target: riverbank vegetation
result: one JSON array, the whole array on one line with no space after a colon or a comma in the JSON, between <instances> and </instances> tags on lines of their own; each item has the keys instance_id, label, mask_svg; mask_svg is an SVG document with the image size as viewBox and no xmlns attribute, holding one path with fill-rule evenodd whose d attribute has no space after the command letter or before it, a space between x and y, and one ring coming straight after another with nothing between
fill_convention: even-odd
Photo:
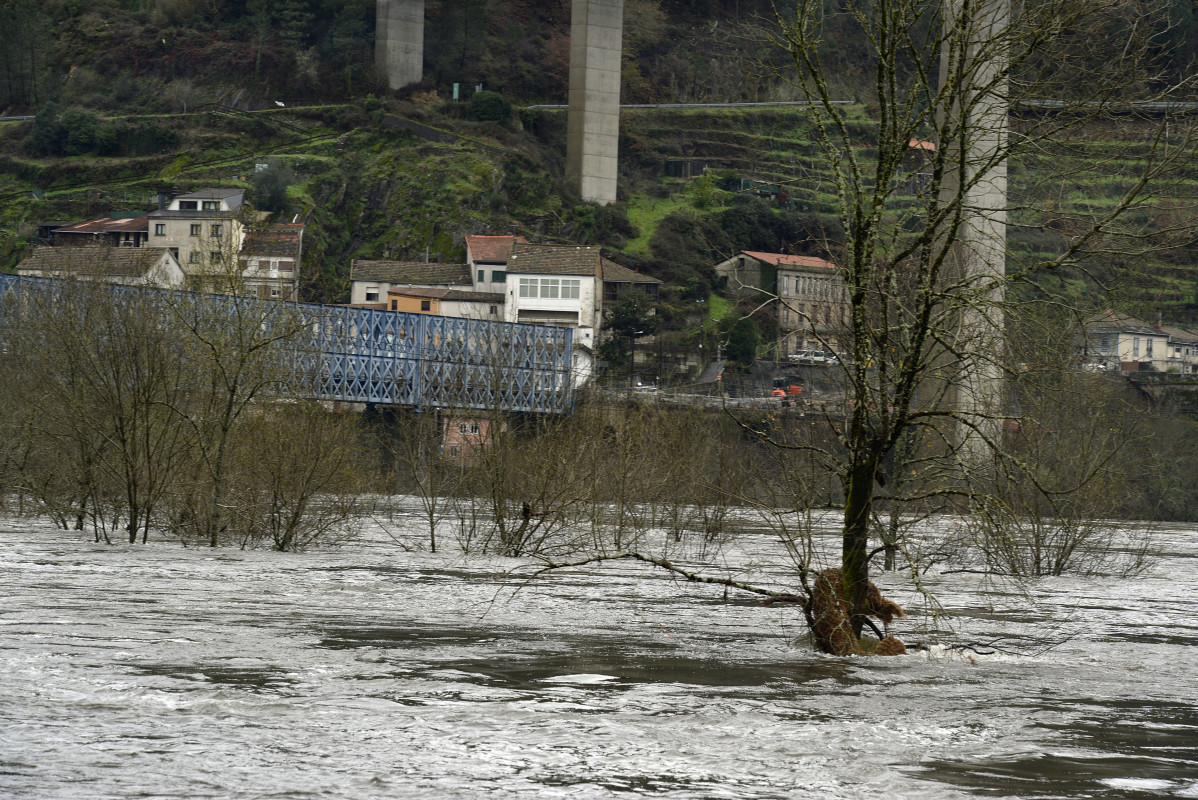
<instances>
[{"instance_id":1,"label":"riverbank vegetation","mask_svg":"<svg viewBox=\"0 0 1198 800\"><path fill-rule=\"evenodd\" d=\"M844 503L843 487L827 459L843 458L846 409L802 404L757 411L675 403L656 395L586 394L567 416L508 415L497 410L350 412L307 401L277 399L303 378L277 356L299 331L286 318L265 320L248 305L236 326L204 316L216 312L187 295L166 301L157 293L124 292L118 304L105 286L62 284L4 308L3 429L0 469L6 501L16 511L43 514L101 540L166 538L195 544L296 549L348 534L355 518L400 497L419 503L419 536L410 516L394 522L403 546L553 558L634 549L667 556L675 545L713 547L754 519L751 525L797 547L813 516ZM990 525L989 539L973 528L949 549L973 549L993 568L1022 575L1076 570L1118 525L1084 520L1152 519L1187 511L1189 460L1168 461L1198 441L1197 425L1156 411L1115 377L1071 370L1064 361L1023 362L1010 388L1021 412L1003 431L1004 449L1020 462L970 524ZM924 454L913 442L882 464L873 538L890 543L896 569L941 557L907 535L938 513L969 515L970 504L931 492L940 484L909 479ZM1030 566L1005 565L993 556L1003 516L1049 520L1078 539ZM1010 549L1055 547L1047 528L1004 543Z\"/></svg>"}]
</instances>

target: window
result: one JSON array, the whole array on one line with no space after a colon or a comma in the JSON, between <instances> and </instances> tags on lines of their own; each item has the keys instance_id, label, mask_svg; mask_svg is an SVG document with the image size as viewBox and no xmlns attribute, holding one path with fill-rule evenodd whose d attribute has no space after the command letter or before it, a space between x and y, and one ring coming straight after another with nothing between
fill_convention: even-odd
<instances>
[{"instance_id":1,"label":"window","mask_svg":"<svg viewBox=\"0 0 1198 800\"><path fill-rule=\"evenodd\" d=\"M485 280L485 272L482 268L477 271L477 283L483 283Z\"/></svg>"},{"instance_id":2,"label":"window","mask_svg":"<svg viewBox=\"0 0 1198 800\"><path fill-rule=\"evenodd\" d=\"M1133 344L1132 353L1133 357L1138 357L1140 353L1140 337L1133 337Z\"/></svg>"},{"instance_id":3,"label":"window","mask_svg":"<svg viewBox=\"0 0 1198 800\"><path fill-rule=\"evenodd\" d=\"M1099 351L1104 353L1109 352L1110 348L1110 336L1102 336L1099 340L1098 347Z\"/></svg>"},{"instance_id":4,"label":"window","mask_svg":"<svg viewBox=\"0 0 1198 800\"><path fill-rule=\"evenodd\" d=\"M190 251L188 262L191 264L195 264L200 263L201 259L199 251Z\"/></svg>"},{"instance_id":5,"label":"window","mask_svg":"<svg viewBox=\"0 0 1198 800\"><path fill-rule=\"evenodd\" d=\"M210 251L210 257L211 263L223 263L223 254L219 251Z\"/></svg>"},{"instance_id":6,"label":"window","mask_svg":"<svg viewBox=\"0 0 1198 800\"><path fill-rule=\"evenodd\" d=\"M197 201L179 201L179 210L196 210L198 207Z\"/></svg>"},{"instance_id":7,"label":"window","mask_svg":"<svg viewBox=\"0 0 1198 800\"><path fill-rule=\"evenodd\" d=\"M451 457L458 457L459 453L459 448L455 445L448 448L448 452Z\"/></svg>"},{"instance_id":8,"label":"window","mask_svg":"<svg viewBox=\"0 0 1198 800\"><path fill-rule=\"evenodd\" d=\"M277 287L272 287L270 293L271 298L278 298L280 293L279 288Z\"/></svg>"},{"instance_id":9,"label":"window","mask_svg":"<svg viewBox=\"0 0 1198 800\"><path fill-rule=\"evenodd\" d=\"M537 297L537 292L538 280L534 278L519 278L519 297Z\"/></svg>"},{"instance_id":10,"label":"window","mask_svg":"<svg viewBox=\"0 0 1198 800\"><path fill-rule=\"evenodd\" d=\"M211 224L211 236L218 237L222 235L222 225L218 223L219 224Z\"/></svg>"},{"instance_id":11,"label":"window","mask_svg":"<svg viewBox=\"0 0 1198 800\"><path fill-rule=\"evenodd\" d=\"M497 306L492 304L489 308L489 312L492 316L497 314Z\"/></svg>"},{"instance_id":12,"label":"window","mask_svg":"<svg viewBox=\"0 0 1198 800\"><path fill-rule=\"evenodd\" d=\"M466 423L458 423L457 427L459 435L465 435L467 432L467 427Z\"/></svg>"},{"instance_id":13,"label":"window","mask_svg":"<svg viewBox=\"0 0 1198 800\"><path fill-rule=\"evenodd\" d=\"M420 307L421 311L431 311L431 300L422 300Z\"/></svg>"},{"instance_id":14,"label":"window","mask_svg":"<svg viewBox=\"0 0 1198 800\"><path fill-rule=\"evenodd\" d=\"M540 282L540 298L556 299L559 295L560 283L559 279L553 279L543 278Z\"/></svg>"},{"instance_id":15,"label":"window","mask_svg":"<svg viewBox=\"0 0 1198 800\"><path fill-rule=\"evenodd\" d=\"M1147 358L1152 358L1153 356L1154 339L1148 338L1146 341L1145 353Z\"/></svg>"},{"instance_id":16,"label":"window","mask_svg":"<svg viewBox=\"0 0 1198 800\"><path fill-rule=\"evenodd\" d=\"M190 224L190 236L197 237L201 235L201 224L197 223Z\"/></svg>"},{"instance_id":17,"label":"window","mask_svg":"<svg viewBox=\"0 0 1198 800\"><path fill-rule=\"evenodd\" d=\"M580 296L580 279L562 279L562 286L561 297L576 299Z\"/></svg>"},{"instance_id":18,"label":"window","mask_svg":"<svg viewBox=\"0 0 1198 800\"><path fill-rule=\"evenodd\" d=\"M166 236L166 224L162 223L155 223L155 236Z\"/></svg>"},{"instance_id":19,"label":"window","mask_svg":"<svg viewBox=\"0 0 1198 800\"><path fill-rule=\"evenodd\" d=\"M479 434L480 430L479 424L476 422L472 422L474 423L470 423L470 433L475 435Z\"/></svg>"},{"instance_id":20,"label":"window","mask_svg":"<svg viewBox=\"0 0 1198 800\"><path fill-rule=\"evenodd\" d=\"M391 303L391 310L393 311L397 311L398 301L392 298Z\"/></svg>"},{"instance_id":21,"label":"window","mask_svg":"<svg viewBox=\"0 0 1198 800\"><path fill-rule=\"evenodd\" d=\"M379 292L378 287L368 287L365 292L365 302L371 303L379 301Z\"/></svg>"},{"instance_id":22,"label":"window","mask_svg":"<svg viewBox=\"0 0 1198 800\"><path fill-rule=\"evenodd\" d=\"M506 271L502 270L492 270L492 282L497 283L506 283Z\"/></svg>"},{"instance_id":23,"label":"window","mask_svg":"<svg viewBox=\"0 0 1198 800\"><path fill-rule=\"evenodd\" d=\"M219 201L209 200L205 200L202 204L203 210L219 210Z\"/></svg>"}]
</instances>

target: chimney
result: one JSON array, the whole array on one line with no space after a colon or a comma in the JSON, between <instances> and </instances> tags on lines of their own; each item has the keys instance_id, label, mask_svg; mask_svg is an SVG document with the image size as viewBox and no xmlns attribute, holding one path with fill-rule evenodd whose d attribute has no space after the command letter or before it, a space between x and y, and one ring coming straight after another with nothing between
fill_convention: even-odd
<instances>
[{"instance_id":1,"label":"chimney","mask_svg":"<svg viewBox=\"0 0 1198 800\"><path fill-rule=\"evenodd\" d=\"M163 190L159 190L157 193L157 200L158 210L161 211L166 209L168 202L168 194Z\"/></svg>"}]
</instances>

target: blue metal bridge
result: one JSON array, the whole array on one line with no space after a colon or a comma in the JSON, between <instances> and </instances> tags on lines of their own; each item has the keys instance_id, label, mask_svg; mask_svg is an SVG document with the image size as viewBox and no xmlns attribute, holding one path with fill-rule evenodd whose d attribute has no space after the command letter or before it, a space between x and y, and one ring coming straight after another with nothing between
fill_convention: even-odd
<instances>
[{"instance_id":1,"label":"blue metal bridge","mask_svg":"<svg viewBox=\"0 0 1198 800\"><path fill-rule=\"evenodd\" d=\"M228 296L0 275L0 316L23 299L43 298L53 301L74 285L110 293L113 302L128 302L135 298L173 315L180 326L195 330L250 325L255 336L268 343L291 365L290 394L318 399L428 408L479 409L519 412L562 413L572 408L572 329L487 321Z\"/></svg>"}]
</instances>

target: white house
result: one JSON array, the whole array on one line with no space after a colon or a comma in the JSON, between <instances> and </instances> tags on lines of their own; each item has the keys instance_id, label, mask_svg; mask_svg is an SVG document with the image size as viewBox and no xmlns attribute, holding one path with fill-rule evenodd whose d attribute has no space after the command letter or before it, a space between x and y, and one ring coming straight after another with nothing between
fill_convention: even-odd
<instances>
[{"instance_id":1,"label":"white house","mask_svg":"<svg viewBox=\"0 0 1198 800\"><path fill-rule=\"evenodd\" d=\"M511 235L469 235L465 237L468 263L475 291L505 293L506 286L507 262L515 243L528 243L523 237Z\"/></svg>"},{"instance_id":2,"label":"white house","mask_svg":"<svg viewBox=\"0 0 1198 800\"><path fill-rule=\"evenodd\" d=\"M1086 339L1083 349L1083 356L1088 363L1100 368L1128 371L1154 370L1167 371L1170 357L1169 334L1165 331L1128 315L1108 310L1091 319L1086 325Z\"/></svg>"},{"instance_id":3,"label":"white house","mask_svg":"<svg viewBox=\"0 0 1198 800\"><path fill-rule=\"evenodd\" d=\"M1198 332L1174 326L1163 326L1159 329L1168 335L1167 356L1165 363L1165 372L1174 371L1187 374L1198 374Z\"/></svg>"},{"instance_id":4,"label":"white house","mask_svg":"<svg viewBox=\"0 0 1198 800\"><path fill-rule=\"evenodd\" d=\"M230 276L239 267L236 260L244 242L245 229L242 221L244 190L209 188L174 197L161 208L148 214L148 247L169 249L186 274L189 286L196 288L219 287L221 278Z\"/></svg>"},{"instance_id":5,"label":"white house","mask_svg":"<svg viewBox=\"0 0 1198 800\"><path fill-rule=\"evenodd\" d=\"M21 276L60 278L76 278L130 286L151 286L161 288L181 288L185 281L185 274L171 252L164 248L95 246L97 247L36 247L32 254L18 265L17 272Z\"/></svg>"},{"instance_id":6,"label":"white house","mask_svg":"<svg viewBox=\"0 0 1198 800\"><path fill-rule=\"evenodd\" d=\"M637 289L655 297L661 282L602 258L598 247L582 246L538 245L516 242L507 262L506 290L504 314L507 321L545 325L574 327L574 375L576 386L590 380L594 373L594 357L603 320L603 303L613 304L626 292Z\"/></svg>"}]
</instances>

